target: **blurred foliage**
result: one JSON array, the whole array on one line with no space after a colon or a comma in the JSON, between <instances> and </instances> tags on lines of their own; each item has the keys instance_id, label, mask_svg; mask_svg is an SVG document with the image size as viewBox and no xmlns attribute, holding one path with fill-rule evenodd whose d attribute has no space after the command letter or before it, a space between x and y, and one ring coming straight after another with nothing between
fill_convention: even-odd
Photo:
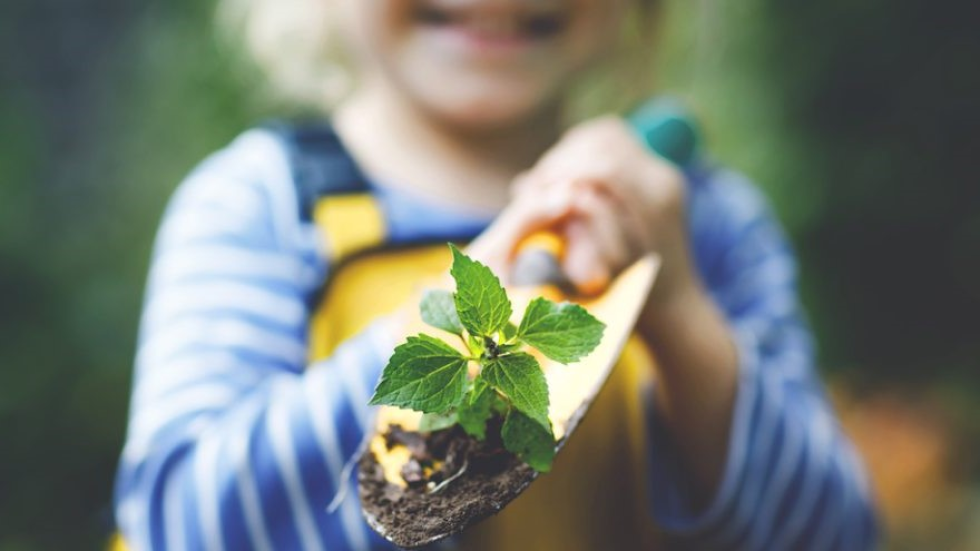
<instances>
[{"instance_id":1,"label":"blurred foliage","mask_svg":"<svg viewBox=\"0 0 980 551\"><path fill-rule=\"evenodd\" d=\"M0 549L96 549L109 532L112 479L123 436L142 287L155 228L170 192L191 167L246 127L283 110L253 92L258 78L213 37L210 2L90 0L84 3L14 0L0 4L0 301L0 428ZM688 100L702 117L714 157L754 177L772 198L800 253L804 297L823 349L823 365L866 388L894 384L940 386L970 413L980 382L980 322L980 190L973 166L977 152L973 132L980 128L980 33L976 33L977 6L964 0L935 4L923 0L794 2L789 0L668 1L664 46L658 56L661 87Z\"/></svg>"},{"instance_id":2,"label":"blurred foliage","mask_svg":"<svg viewBox=\"0 0 980 551\"><path fill-rule=\"evenodd\" d=\"M702 8L695 63L682 78L708 124L713 149L721 160L747 172L766 189L791 233L800 254L806 303L814 318L828 367L856 367L875 376L932 380L940 373L979 380L980 350L976 312L980 303L980 193L974 166L976 142L972 135L980 125L980 74L975 70L980 38L972 24L980 11L975 3L868 0L860 3L831 0L823 2L757 1L692 3Z\"/></svg>"}]
</instances>

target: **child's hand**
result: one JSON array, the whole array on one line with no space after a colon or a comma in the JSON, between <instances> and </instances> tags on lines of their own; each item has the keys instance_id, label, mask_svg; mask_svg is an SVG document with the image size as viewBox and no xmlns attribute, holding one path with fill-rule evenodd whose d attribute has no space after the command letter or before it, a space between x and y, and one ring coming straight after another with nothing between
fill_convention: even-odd
<instances>
[{"instance_id":1,"label":"child's hand","mask_svg":"<svg viewBox=\"0 0 980 551\"><path fill-rule=\"evenodd\" d=\"M637 139L623 120L613 117L606 117L584 123L572 129L530 170L516 180L514 190L514 200L493 225L474 245L479 256L486 248L498 251L494 254L481 254L498 269L507 256L498 252L507 249L508 255L519 240L542 227L558 230L565 236L567 244L564 267L567 276L584 293L600 292L617 273L648 252L657 252L664 263L651 302L658 302L698 287L688 250L683 176L668 162L649 152Z\"/></svg>"}]
</instances>

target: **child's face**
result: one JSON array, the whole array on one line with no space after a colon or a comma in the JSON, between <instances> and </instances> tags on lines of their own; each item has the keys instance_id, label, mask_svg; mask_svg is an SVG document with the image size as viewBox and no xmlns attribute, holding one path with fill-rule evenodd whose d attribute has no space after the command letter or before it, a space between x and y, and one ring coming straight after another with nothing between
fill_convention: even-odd
<instances>
[{"instance_id":1,"label":"child's face","mask_svg":"<svg viewBox=\"0 0 980 551\"><path fill-rule=\"evenodd\" d=\"M447 122L472 129L485 129L509 124L556 104L578 71L600 59L618 37L626 5L632 0L345 0L343 8L346 27L360 60L360 70L368 77L380 77L404 99Z\"/></svg>"}]
</instances>

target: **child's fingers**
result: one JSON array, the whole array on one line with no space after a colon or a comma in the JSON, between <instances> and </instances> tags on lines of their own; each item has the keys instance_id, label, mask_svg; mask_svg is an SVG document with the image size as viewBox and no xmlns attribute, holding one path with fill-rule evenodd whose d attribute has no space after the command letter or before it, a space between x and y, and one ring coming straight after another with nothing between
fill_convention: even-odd
<instances>
[{"instance_id":1,"label":"child's fingers","mask_svg":"<svg viewBox=\"0 0 980 551\"><path fill-rule=\"evenodd\" d=\"M540 178L537 178L535 173L531 171L524 171L517 175L511 185L510 194L512 200L527 192L534 187L542 185Z\"/></svg>"},{"instance_id":2,"label":"child's fingers","mask_svg":"<svg viewBox=\"0 0 980 551\"><path fill-rule=\"evenodd\" d=\"M587 184L577 186L579 191L576 197L573 216L567 225L566 256L563 267L568 277L582 293L593 294L602 291L612 277L639 255L639 245L624 224L624 208L609 195L603 192L601 186Z\"/></svg>"},{"instance_id":3,"label":"child's fingers","mask_svg":"<svg viewBox=\"0 0 980 551\"><path fill-rule=\"evenodd\" d=\"M569 215L573 207L575 195L574 190L563 186L544 184L533 184L528 186L497 219L494 224L497 233L515 246L526 237L535 232L555 226Z\"/></svg>"},{"instance_id":4,"label":"child's fingers","mask_svg":"<svg viewBox=\"0 0 980 551\"><path fill-rule=\"evenodd\" d=\"M588 295L596 294L605 289L611 277L611 272L602 252L591 235L589 222L583 218L577 217L569 220L565 227L565 233L567 240L563 264L565 274L579 292Z\"/></svg>"},{"instance_id":5,"label":"child's fingers","mask_svg":"<svg viewBox=\"0 0 980 551\"><path fill-rule=\"evenodd\" d=\"M625 209L601 188L593 185L579 187L573 208L576 216L583 216L589 227L589 236L593 239L611 271L616 272L627 264L631 258L636 255L634 243L631 242L629 234L624 226Z\"/></svg>"},{"instance_id":6,"label":"child's fingers","mask_svg":"<svg viewBox=\"0 0 980 551\"><path fill-rule=\"evenodd\" d=\"M534 183L527 186L483 233L468 247L468 254L483 262L500 275L508 274L511 261L519 243L524 239L535 232L556 227L571 213L573 205L573 194L570 188L559 186L551 186Z\"/></svg>"}]
</instances>

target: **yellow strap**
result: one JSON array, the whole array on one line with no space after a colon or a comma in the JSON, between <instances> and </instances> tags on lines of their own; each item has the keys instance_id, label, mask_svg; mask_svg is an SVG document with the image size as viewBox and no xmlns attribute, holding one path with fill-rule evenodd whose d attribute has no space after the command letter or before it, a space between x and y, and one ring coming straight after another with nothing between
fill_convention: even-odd
<instances>
[{"instance_id":1,"label":"yellow strap","mask_svg":"<svg viewBox=\"0 0 980 551\"><path fill-rule=\"evenodd\" d=\"M379 316L394 311L422 290L424 282L442 276L448 272L452 259L448 247L444 244L376 251L352 258L330 274L331 280L318 306L312 312L309 329L309 362L313 363L329 357L340 343L359 333Z\"/></svg>"},{"instance_id":2,"label":"yellow strap","mask_svg":"<svg viewBox=\"0 0 980 551\"><path fill-rule=\"evenodd\" d=\"M359 194L327 196L319 200L314 207L314 220L328 244L330 259L333 264L357 252L379 245L384 242L386 235L386 225L380 206L373 195L367 193Z\"/></svg>"},{"instance_id":3,"label":"yellow strap","mask_svg":"<svg viewBox=\"0 0 980 551\"><path fill-rule=\"evenodd\" d=\"M128 548L120 533L117 532L111 536L107 544L106 551L128 551Z\"/></svg>"}]
</instances>

